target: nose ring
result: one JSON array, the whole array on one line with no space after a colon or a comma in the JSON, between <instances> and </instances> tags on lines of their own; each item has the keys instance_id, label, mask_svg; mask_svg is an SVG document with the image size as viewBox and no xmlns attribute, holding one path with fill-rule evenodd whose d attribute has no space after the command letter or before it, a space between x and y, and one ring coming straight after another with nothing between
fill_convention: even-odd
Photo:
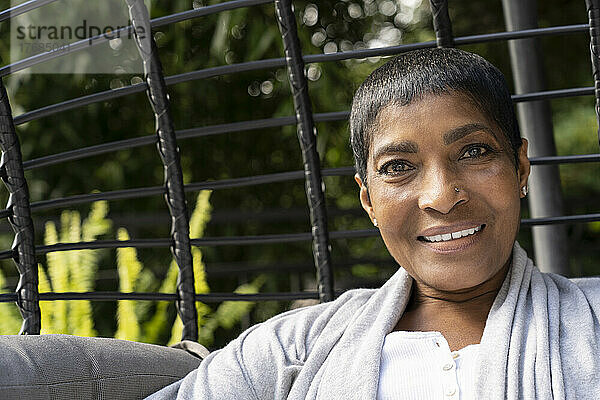
<instances>
[{"instance_id":1,"label":"nose ring","mask_svg":"<svg viewBox=\"0 0 600 400\"><path fill-rule=\"evenodd\" d=\"M454 188L455 192L457 192L457 193L461 190L457 187Z\"/></svg>"}]
</instances>

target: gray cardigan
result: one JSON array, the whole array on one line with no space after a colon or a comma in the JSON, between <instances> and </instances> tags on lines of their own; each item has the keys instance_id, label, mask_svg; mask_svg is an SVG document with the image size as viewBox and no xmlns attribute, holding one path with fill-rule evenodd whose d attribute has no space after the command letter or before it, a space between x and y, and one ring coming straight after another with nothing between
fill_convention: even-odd
<instances>
[{"instance_id":1,"label":"gray cardigan","mask_svg":"<svg viewBox=\"0 0 600 400\"><path fill-rule=\"evenodd\" d=\"M250 328L224 348L209 355L198 368L183 379L156 393L150 399L265 399L321 399L325 400L376 399L381 351L385 335L391 331L402 314L409 298L412 279L401 267L380 289L359 289L348 291L332 302L290 311ZM600 399L600 278L569 280L558 275L541 273L516 242L513 252L513 264L489 313L482 339L478 358L477 399Z\"/></svg>"}]
</instances>

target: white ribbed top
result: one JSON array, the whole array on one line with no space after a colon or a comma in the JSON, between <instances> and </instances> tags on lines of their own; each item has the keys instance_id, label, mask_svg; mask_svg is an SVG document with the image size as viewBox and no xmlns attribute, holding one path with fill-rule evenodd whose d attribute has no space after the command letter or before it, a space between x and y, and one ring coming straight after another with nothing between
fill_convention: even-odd
<instances>
[{"instance_id":1,"label":"white ribbed top","mask_svg":"<svg viewBox=\"0 0 600 400\"><path fill-rule=\"evenodd\" d=\"M440 332L421 332L395 331L388 334L385 339L381 355L381 362L377 400L436 400L475 400L474 394L475 382L475 361L479 344L473 344L457 351L451 352L447 341Z\"/></svg>"}]
</instances>

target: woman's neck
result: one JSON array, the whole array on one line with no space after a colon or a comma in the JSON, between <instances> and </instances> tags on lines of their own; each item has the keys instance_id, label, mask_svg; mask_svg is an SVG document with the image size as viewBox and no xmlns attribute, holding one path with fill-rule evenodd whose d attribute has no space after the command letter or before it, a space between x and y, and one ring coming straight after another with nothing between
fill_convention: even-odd
<instances>
[{"instance_id":1,"label":"woman's neck","mask_svg":"<svg viewBox=\"0 0 600 400\"><path fill-rule=\"evenodd\" d=\"M511 263L507 263L495 276L475 287L452 292L437 290L415 280L413 284L410 300L404 313L396 325L395 330L418 331L438 331L442 333L450 345L451 350L457 350L470 344L480 343L487 318L492 305L508 271Z\"/></svg>"}]
</instances>

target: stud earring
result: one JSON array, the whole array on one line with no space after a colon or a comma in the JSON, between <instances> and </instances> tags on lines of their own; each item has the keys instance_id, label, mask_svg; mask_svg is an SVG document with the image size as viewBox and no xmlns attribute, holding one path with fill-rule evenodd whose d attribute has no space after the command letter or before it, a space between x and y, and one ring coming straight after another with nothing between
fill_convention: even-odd
<instances>
[{"instance_id":1,"label":"stud earring","mask_svg":"<svg viewBox=\"0 0 600 400\"><path fill-rule=\"evenodd\" d=\"M373 218L373 225L376 227L378 227L378 224L376 218Z\"/></svg>"},{"instance_id":2,"label":"stud earring","mask_svg":"<svg viewBox=\"0 0 600 400\"><path fill-rule=\"evenodd\" d=\"M526 185L522 187L521 190L522 193L524 197L527 196L528 190L527 185Z\"/></svg>"}]
</instances>

